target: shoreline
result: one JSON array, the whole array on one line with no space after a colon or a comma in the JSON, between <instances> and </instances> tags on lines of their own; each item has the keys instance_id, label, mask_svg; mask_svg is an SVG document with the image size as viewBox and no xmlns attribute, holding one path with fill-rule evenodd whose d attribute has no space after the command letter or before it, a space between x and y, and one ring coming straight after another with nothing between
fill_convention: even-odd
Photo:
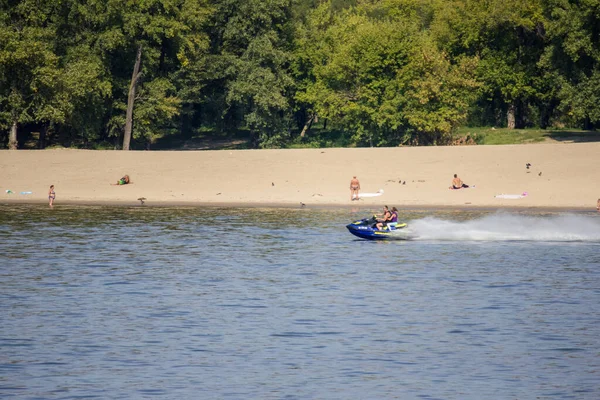
<instances>
[{"instance_id":1,"label":"shoreline","mask_svg":"<svg viewBox=\"0 0 600 400\"><path fill-rule=\"evenodd\" d=\"M425 208L429 209L594 210L600 194L596 173L600 170L600 142L587 143L529 144L520 145L365 148L284 149L274 150L142 151L105 151L68 149L0 151L0 203L47 204L49 185L55 185L56 198L55 205L140 205L139 198L146 198L146 206L238 207L297 208L303 203L309 208L378 208L384 205L395 206L399 209ZM351 201L349 184L353 175L358 177L361 187L359 196L365 195L359 202ZM471 189L449 190L453 174L457 174ZM118 186L112 185L125 174L131 176L132 184Z\"/></svg>"},{"instance_id":2,"label":"shoreline","mask_svg":"<svg viewBox=\"0 0 600 400\"><path fill-rule=\"evenodd\" d=\"M346 209L358 211L362 209L378 209L382 206L378 204L307 204L303 207L299 205L287 203L256 203L242 202L238 203L224 202L220 203L210 202L189 202L181 201L155 202L143 205L129 201L110 201L94 200L90 201L74 200L67 200L56 204L53 208L70 207L112 207L135 208L208 208L275 209L318 210L342 210ZM568 213L600 213L595 209L584 207L544 206L524 206L514 205L502 206L468 205L461 206L428 204L418 205L403 205L398 211L461 211L514 212L545 212ZM0 207L6 207L18 205L25 206L45 206L51 209L45 201L26 201L5 199L0 201Z\"/></svg>"}]
</instances>

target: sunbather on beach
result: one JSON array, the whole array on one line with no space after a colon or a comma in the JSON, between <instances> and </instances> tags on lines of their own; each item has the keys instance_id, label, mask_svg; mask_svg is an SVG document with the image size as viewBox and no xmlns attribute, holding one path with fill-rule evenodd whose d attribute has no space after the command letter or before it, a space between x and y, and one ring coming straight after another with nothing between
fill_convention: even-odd
<instances>
[{"instance_id":1,"label":"sunbather on beach","mask_svg":"<svg viewBox=\"0 0 600 400\"><path fill-rule=\"evenodd\" d=\"M452 186L448 188L453 189L469 188L469 186L463 183L461 179L459 178L458 178L457 174L454 174L454 178L452 181Z\"/></svg>"},{"instance_id":2,"label":"sunbather on beach","mask_svg":"<svg viewBox=\"0 0 600 400\"><path fill-rule=\"evenodd\" d=\"M128 175L123 175L125 176L118 180L116 184L110 184L113 185L125 185L131 183Z\"/></svg>"}]
</instances>

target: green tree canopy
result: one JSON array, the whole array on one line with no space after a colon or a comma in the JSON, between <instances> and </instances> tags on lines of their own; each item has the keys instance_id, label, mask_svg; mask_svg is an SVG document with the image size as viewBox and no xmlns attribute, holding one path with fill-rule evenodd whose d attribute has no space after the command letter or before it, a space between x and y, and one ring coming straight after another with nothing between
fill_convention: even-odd
<instances>
[{"instance_id":1,"label":"green tree canopy","mask_svg":"<svg viewBox=\"0 0 600 400\"><path fill-rule=\"evenodd\" d=\"M311 65L314 78L305 82L305 89L297 93L298 100L303 103L312 104L319 115L330 119L345 129L353 132L353 139L357 144L388 145L403 143L435 144L443 142L457 125L465 119L474 88L478 86L472 73L477 59L465 57L453 62L437 46L427 29L433 9L427 8L425 3L406 1L390 1L376 6L368 2L362 6L337 13L332 13L330 4L324 3L315 12L312 18L314 22L302 40L313 45L312 51L300 53L301 63ZM397 7L399 3L413 11L400 14Z\"/></svg>"},{"instance_id":2,"label":"green tree canopy","mask_svg":"<svg viewBox=\"0 0 600 400\"><path fill-rule=\"evenodd\" d=\"M448 143L457 126L468 123L514 127L563 125L592 128L600 124L600 0L545 0L235 0L0 0L0 144L13 146L38 132L40 147L47 141L68 146L119 146L125 131L132 127L134 148L148 148L167 136L215 138L235 134L246 135L253 147L286 147L318 120L344 137L347 144L359 146L382 146ZM140 53L139 71L133 71Z\"/></svg>"}]
</instances>

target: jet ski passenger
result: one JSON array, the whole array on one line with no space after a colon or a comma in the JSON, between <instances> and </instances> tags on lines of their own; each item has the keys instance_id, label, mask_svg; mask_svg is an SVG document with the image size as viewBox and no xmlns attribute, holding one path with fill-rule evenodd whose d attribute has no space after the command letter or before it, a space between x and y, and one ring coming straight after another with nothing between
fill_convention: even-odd
<instances>
[{"instance_id":1,"label":"jet ski passenger","mask_svg":"<svg viewBox=\"0 0 600 400\"><path fill-rule=\"evenodd\" d=\"M392 207L391 214L391 218L387 225L388 226L390 230L395 229L396 225L397 227L398 219L398 211L396 207Z\"/></svg>"}]
</instances>

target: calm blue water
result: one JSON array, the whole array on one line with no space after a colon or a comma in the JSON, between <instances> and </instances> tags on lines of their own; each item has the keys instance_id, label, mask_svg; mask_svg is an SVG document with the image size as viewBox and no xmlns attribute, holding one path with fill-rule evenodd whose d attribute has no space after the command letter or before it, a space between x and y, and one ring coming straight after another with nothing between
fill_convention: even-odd
<instances>
[{"instance_id":1,"label":"calm blue water","mask_svg":"<svg viewBox=\"0 0 600 400\"><path fill-rule=\"evenodd\" d=\"M600 399L600 214L556 214L418 211L402 214L418 238L412 241L374 242L357 240L343 226L376 210L316 210L72 207L0 206L0 398L30 399L125 398L222 399Z\"/></svg>"}]
</instances>

